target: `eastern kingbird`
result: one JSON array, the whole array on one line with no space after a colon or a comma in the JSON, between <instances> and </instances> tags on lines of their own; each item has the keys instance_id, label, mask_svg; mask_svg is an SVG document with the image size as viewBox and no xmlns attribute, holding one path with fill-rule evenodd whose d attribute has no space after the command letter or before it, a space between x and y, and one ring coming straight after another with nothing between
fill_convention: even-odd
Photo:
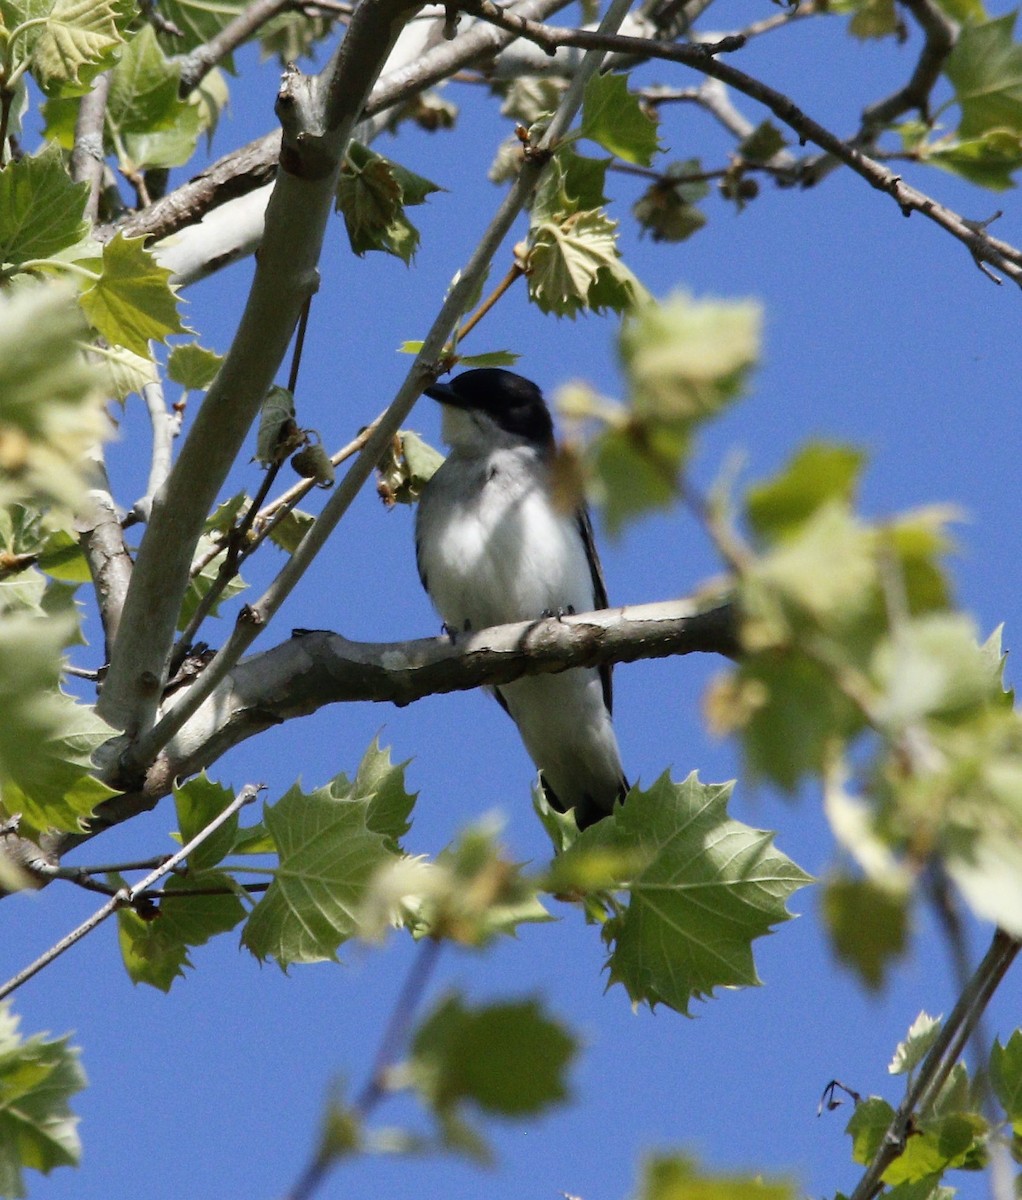
<instances>
[{"instance_id":1,"label":"eastern kingbird","mask_svg":"<svg viewBox=\"0 0 1022 1200\"><path fill-rule=\"evenodd\" d=\"M416 556L421 581L451 634L495 625L608 607L605 586L586 509L563 512L551 495L554 443L552 418L538 386L520 376L502 369L472 369L424 391L443 406L442 435L452 452L422 491L416 518ZM582 829L608 814L628 789L611 720L611 670L608 666L529 676L493 689L497 699L515 722L553 806L562 811L573 810Z\"/></svg>"}]
</instances>

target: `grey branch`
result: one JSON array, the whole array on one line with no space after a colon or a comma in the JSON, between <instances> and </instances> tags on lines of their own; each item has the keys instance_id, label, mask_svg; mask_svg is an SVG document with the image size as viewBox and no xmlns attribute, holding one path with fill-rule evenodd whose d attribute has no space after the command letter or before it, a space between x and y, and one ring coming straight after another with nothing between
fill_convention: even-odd
<instances>
[{"instance_id":1,"label":"grey branch","mask_svg":"<svg viewBox=\"0 0 1022 1200\"><path fill-rule=\"evenodd\" d=\"M96 446L90 454L91 486L80 509L75 517L74 528L91 574L105 636L107 656L118 634L123 609L133 570L132 562L124 540L121 516L112 495L101 448Z\"/></svg>"},{"instance_id":2,"label":"grey branch","mask_svg":"<svg viewBox=\"0 0 1022 1200\"><path fill-rule=\"evenodd\" d=\"M113 798L100 807L92 827L93 834L153 807L171 788L174 781L211 765L232 747L274 726L335 703L388 702L403 706L428 696L510 682L522 675L696 653L713 653L734 658L739 654L737 614L729 603L709 607L689 598L501 626L452 640L442 637L395 643L358 643L328 631L306 632L235 665L183 724L150 768L142 788ZM183 691L170 697L168 708L184 709L189 694ZM67 836L54 848L59 855L82 839Z\"/></svg>"},{"instance_id":3,"label":"grey branch","mask_svg":"<svg viewBox=\"0 0 1022 1200\"><path fill-rule=\"evenodd\" d=\"M70 172L73 180L87 184L89 191L83 216L92 223L96 222L104 168L104 136L105 120L110 84L110 72L102 72L93 82L89 92L81 100L75 126L73 146L70 163Z\"/></svg>"}]
</instances>

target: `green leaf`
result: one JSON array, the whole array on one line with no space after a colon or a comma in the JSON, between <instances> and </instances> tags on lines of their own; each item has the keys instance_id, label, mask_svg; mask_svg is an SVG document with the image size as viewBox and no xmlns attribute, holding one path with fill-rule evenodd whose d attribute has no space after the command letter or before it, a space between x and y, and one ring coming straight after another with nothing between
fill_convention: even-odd
<instances>
[{"instance_id":1,"label":"green leaf","mask_svg":"<svg viewBox=\"0 0 1022 1200\"><path fill-rule=\"evenodd\" d=\"M1002 1045L999 1039L995 1039L990 1056L990 1082L1017 1136L1022 1134L1022 1031L1016 1029L1011 1035L1006 1045Z\"/></svg>"},{"instance_id":2,"label":"green leaf","mask_svg":"<svg viewBox=\"0 0 1022 1200\"><path fill-rule=\"evenodd\" d=\"M272 385L261 403L255 459L265 466L281 462L302 443L303 437L296 424L294 396L288 389L277 385Z\"/></svg>"},{"instance_id":3,"label":"green leaf","mask_svg":"<svg viewBox=\"0 0 1022 1200\"><path fill-rule=\"evenodd\" d=\"M90 707L76 702L58 689L61 650L75 629L74 617L41 619L25 613L9 614L0 625L0 708L5 718L0 724L0 794L7 815L21 814L23 826L41 834L51 827L77 832L96 804L115 793L91 776L91 752L114 734Z\"/></svg>"},{"instance_id":4,"label":"green leaf","mask_svg":"<svg viewBox=\"0 0 1022 1200\"><path fill-rule=\"evenodd\" d=\"M1000 191L1015 187L1013 175L1022 165L1022 132L998 128L986 131L979 137L960 140L947 138L919 148L922 160L991 190Z\"/></svg>"},{"instance_id":5,"label":"green leaf","mask_svg":"<svg viewBox=\"0 0 1022 1200\"><path fill-rule=\"evenodd\" d=\"M601 210L571 212L561 220L545 220L531 229L527 257L529 296L543 312L573 318L586 309L601 312L608 310L623 311L646 299L649 295L620 258L616 238L617 222L612 220Z\"/></svg>"},{"instance_id":6,"label":"green leaf","mask_svg":"<svg viewBox=\"0 0 1022 1200\"><path fill-rule=\"evenodd\" d=\"M265 824L279 851L280 863L272 885L250 914L242 941L258 958L274 957L280 965L335 959L338 946L359 931L358 914L376 870L392 859L397 838L403 833L411 801L401 783L403 768L389 766L389 757L373 743L353 784L342 774L325 786L306 796L296 784L274 805L265 806Z\"/></svg>"},{"instance_id":7,"label":"green leaf","mask_svg":"<svg viewBox=\"0 0 1022 1200\"><path fill-rule=\"evenodd\" d=\"M408 265L419 243L419 234L405 216L402 205L421 205L429 194L441 190L438 185L392 162L354 141L349 147L348 155L338 182L336 208L343 214L352 250L360 256L371 250L381 250L399 257Z\"/></svg>"},{"instance_id":8,"label":"green leaf","mask_svg":"<svg viewBox=\"0 0 1022 1200\"><path fill-rule=\"evenodd\" d=\"M109 66L113 55L124 43L123 33L136 14L135 4L128 0L56 0L32 46L32 71L42 90L48 95L69 91L84 91L94 77Z\"/></svg>"},{"instance_id":9,"label":"green leaf","mask_svg":"<svg viewBox=\"0 0 1022 1200\"><path fill-rule=\"evenodd\" d=\"M60 150L49 143L37 154L9 162L0 171L0 263L20 264L29 260L47 258L81 241L87 236L89 229L84 213L88 192L87 184L73 184L64 166Z\"/></svg>"},{"instance_id":10,"label":"green leaf","mask_svg":"<svg viewBox=\"0 0 1022 1200\"><path fill-rule=\"evenodd\" d=\"M194 342L173 347L168 357L167 370L170 379L179 384L187 390L202 390L209 387L216 375L223 361L223 356Z\"/></svg>"},{"instance_id":11,"label":"green leaf","mask_svg":"<svg viewBox=\"0 0 1022 1200\"><path fill-rule=\"evenodd\" d=\"M925 1119L917 1123L917 1128L907 1141L903 1152L885 1171L882 1178L887 1184L918 1183L953 1167L977 1169L985 1162L984 1140L988 1125L978 1113L956 1112L936 1118Z\"/></svg>"},{"instance_id":12,"label":"green leaf","mask_svg":"<svg viewBox=\"0 0 1022 1200\"><path fill-rule=\"evenodd\" d=\"M79 1050L69 1046L67 1037L50 1040L39 1034L23 1040L18 1031L19 1020L13 1015L9 1002L0 1005L0 1192L6 1197L21 1197L25 1195L22 1170L29 1167L47 1174L56 1166L77 1166L82 1148L77 1132L78 1118L73 1115L69 1106L70 1097L85 1087L86 1079L79 1062Z\"/></svg>"},{"instance_id":13,"label":"green leaf","mask_svg":"<svg viewBox=\"0 0 1022 1200\"><path fill-rule=\"evenodd\" d=\"M660 148L657 133L657 123L643 109L638 98L628 91L627 77L621 75L596 73L590 80L585 89L580 134L595 141L609 152L628 162L648 167Z\"/></svg>"},{"instance_id":14,"label":"green leaf","mask_svg":"<svg viewBox=\"0 0 1022 1200\"><path fill-rule=\"evenodd\" d=\"M835 875L826 881L823 896L823 913L835 952L841 961L855 970L866 987L875 991L883 986L889 965L906 953L908 938L907 897L903 892L891 889L871 880Z\"/></svg>"},{"instance_id":15,"label":"green leaf","mask_svg":"<svg viewBox=\"0 0 1022 1200\"><path fill-rule=\"evenodd\" d=\"M186 162L193 152L201 129L203 117L201 102L182 101L179 95L180 67L165 56L151 25L145 22L128 44L112 74L105 126L108 145L117 153L123 170L136 171L148 167L170 167ZM52 122L59 118L55 110L47 113Z\"/></svg>"},{"instance_id":16,"label":"green leaf","mask_svg":"<svg viewBox=\"0 0 1022 1200\"><path fill-rule=\"evenodd\" d=\"M942 1025L942 1017L930 1017L924 1010L917 1017L908 1031L906 1039L898 1045L888 1069L890 1074L910 1074L923 1060L938 1036Z\"/></svg>"},{"instance_id":17,"label":"green leaf","mask_svg":"<svg viewBox=\"0 0 1022 1200\"><path fill-rule=\"evenodd\" d=\"M756 163L766 163L785 147L786 141L776 126L769 120L764 120L738 144L738 152L745 160Z\"/></svg>"},{"instance_id":18,"label":"green leaf","mask_svg":"<svg viewBox=\"0 0 1022 1200\"><path fill-rule=\"evenodd\" d=\"M768 480L750 487L746 499L746 515L752 529L765 541L774 542L801 525L828 501L839 500L851 503L854 499L865 455L860 449L831 443L810 442L797 451L780 473Z\"/></svg>"},{"instance_id":19,"label":"green leaf","mask_svg":"<svg viewBox=\"0 0 1022 1200\"><path fill-rule=\"evenodd\" d=\"M211 937L234 929L245 917L245 908L234 889L238 886L226 872L215 870L189 871L187 877L174 877L167 884L157 907L142 916L132 908L118 909L119 943L127 972L134 983L145 983L167 993L176 978L184 976L185 969L193 966L188 951L190 947L204 945ZM223 895L191 895L191 890L213 888L227 889ZM115 877L111 877L115 887L121 882Z\"/></svg>"},{"instance_id":20,"label":"green leaf","mask_svg":"<svg viewBox=\"0 0 1022 1200\"><path fill-rule=\"evenodd\" d=\"M895 34L900 26L894 0L855 0L853 16L848 29L855 36L863 39L887 37Z\"/></svg>"},{"instance_id":21,"label":"green leaf","mask_svg":"<svg viewBox=\"0 0 1022 1200\"><path fill-rule=\"evenodd\" d=\"M290 510L284 517L274 523L269 534L270 540L279 548L289 554L293 554L305 535L315 522L315 517L311 514L296 508Z\"/></svg>"},{"instance_id":22,"label":"green leaf","mask_svg":"<svg viewBox=\"0 0 1022 1200\"><path fill-rule=\"evenodd\" d=\"M882 1145L886 1133L895 1115L894 1110L888 1102L878 1097L872 1096L856 1104L855 1109L847 1125L846 1131L853 1139L852 1159L861 1165L868 1165Z\"/></svg>"},{"instance_id":23,"label":"green leaf","mask_svg":"<svg viewBox=\"0 0 1022 1200\"><path fill-rule=\"evenodd\" d=\"M415 1033L407 1066L413 1085L436 1113L459 1113L467 1100L486 1112L517 1118L530 1116L568 1098L566 1074L578 1046L566 1028L545 1013L540 1001L532 1000L470 1007L455 993L443 998Z\"/></svg>"},{"instance_id":24,"label":"green leaf","mask_svg":"<svg viewBox=\"0 0 1022 1200\"><path fill-rule=\"evenodd\" d=\"M143 357L121 346L106 346L92 345L89 354L98 358L107 375L108 384L105 390L110 397L124 402L132 393L140 395L147 384L159 382L159 375L156 365L150 357Z\"/></svg>"},{"instance_id":25,"label":"green leaf","mask_svg":"<svg viewBox=\"0 0 1022 1200\"><path fill-rule=\"evenodd\" d=\"M530 206L530 224L537 225L547 221L559 222L572 214L600 209L608 203L604 192L606 173L610 160L581 156L567 143L558 149L541 178Z\"/></svg>"},{"instance_id":26,"label":"green leaf","mask_svg":"<svg viewBox=\"0 0 1022 1200\"><path fill-rule=\"evenodd\" d=\"M793 1184L782 1181L766 1181L763 1177L709 1174L701 1171L691 1159L680 1155L658 1155L648 1156L644 1163L638 1200L796 1200L801 1193Z\"/></svg>"},{"instance_id":27,"label":"green leaf","mask_svg":"<svg viewBox=\"0 0 1022 1200\"><path fill-rule=\"evenodd\" d=\"M726 814L732 785L703 785L694 772L682 783L674 783L665 772L647 792L633 788L616 814L583 832L567 855L600 849L639 855L645 863L628 882L628 909L607 921L602 934L612 949L608 962L611 983L622 983L633 1002L664 1003L687 1016L691 999L708 997L717 988L758 984L750 943L790 917L785 905L787 897L811 878L773 846L773 835L737 822Z\"/></svg>"},{"instance_id":28,"label":"green leaf","mask_svg":"<svg viewBox=\"0 0 1022 1200\"><path fill-rule=\"evenodd\" d=\"M676 293L660 304L644 305L624 322L619 341L619 353L629 380L634 411L641 417L677 421L692 421L714 415L741 392L748 371L759 355L762 317L760 306L754 302L697 301L683 293Z\"/></svg>"},{"instance_id":29,"label":"green leaf","mask_svg":"<svg viewBox=\"0 0 1022 1200\"><path fill-rule=\"evenodd\" d=\"M468 355L458 354L458 365L462 367L511 367L522 357L520 353L504 350Z\"/></svg>"},{"instance_id":30,"label":"green leaf","mask_svg":"<svg viewBox=\"0 0 1022 1200\"><path fill-rule=\"evenodd\" d=\"M149 357L148 340L165 341L169 335L188 332L179 317L176 292L170 283L171 271L158 265L152 254L144 248L145 237L126 237L119 233L103 246L103 268L99 280L80 296L82 308L93 327L110 342L123 346L141 356Z\"/></svg>"},{"instance_id":31,"label":"green leaf","mask_svg":"<svg viewBox=\"0 0 1022 1200\"><path fill-rule=\"evenodd\" d=\"M187 844L214 820L234 799L230 789L209 779L204 771L179 787L175 787L173 793L179 828L181 845ZM224 857L231 853L239 832L238 815L234 814L196 848L187 860L189 873L207 870L218 865Z\"/></svg>"},{"instance_id":32,"label":"green leaf","mask_svg":"<svg viewBox=\"0 0 1022 1200\"><path fill-rule=\"evenodd\" d=\"M692 194L696 189L696 185L684 181L674 182L670 173L665 173L664 178L653 183L633 205L633 214L640 225L642 233L650 232L653 242L677 243L683 241L705 226L706 218L702 211L694 206ZM708 192L707 186L702 184L703 193ZM685 164L672 164L677 168Z\"/></svg>"},{"instance_id":33,"label":"green leaf","mask_svg":"<svg viewBox=\"0 0 1022 1200\"><path fill-rule=\"evenodd\" d=\"M1017 13L1012 12L988 21L964 25L943 69L955 90L955 99L962 111L959 133L962 139L976 138L991 130L1002 128L1022 134L1022 47L1013 41L1013 31Z\"/></svg>"}]
</instances>

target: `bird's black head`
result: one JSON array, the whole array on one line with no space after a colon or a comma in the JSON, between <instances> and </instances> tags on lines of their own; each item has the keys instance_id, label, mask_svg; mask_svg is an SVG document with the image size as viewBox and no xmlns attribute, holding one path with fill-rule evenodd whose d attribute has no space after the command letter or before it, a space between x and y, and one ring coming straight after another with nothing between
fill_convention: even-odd
<instances>
[{"instance_id":1,"label":"bird's black head","mask_svg":"<svg viewBox=\"0 0 1022 1200\"><path fill-rule=\"evenodd\" d=\"M480 368L464 372L447 383L439 383L425 389L425 394L443 404L470 412L475 411L485 414L504 432L544 447L553 441L553 425L551 416L540 390L534 383L510 371L498 368Z\"/></svg>"}]
</instances>

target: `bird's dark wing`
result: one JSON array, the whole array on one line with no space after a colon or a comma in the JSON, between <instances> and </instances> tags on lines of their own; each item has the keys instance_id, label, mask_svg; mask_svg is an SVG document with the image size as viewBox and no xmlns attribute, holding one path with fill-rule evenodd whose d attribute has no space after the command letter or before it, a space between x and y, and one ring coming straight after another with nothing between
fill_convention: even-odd
<instances>
[{"instance_id":1,"label":"bird's dark wing","mask_svg":"<svg viewBox=\"0 0 1022 1200\"><path fill-rule=\"evenodd\" d=\"M577 524L584 544L592 578L594 598L594 609L605 609L609 607L605 581L602 568L596 548L590 517L587 508L583 506L577 512ZM608 712L612 714L612 668L609 663L599 668L604 699Z\"/></svg>"}]
</instances>

